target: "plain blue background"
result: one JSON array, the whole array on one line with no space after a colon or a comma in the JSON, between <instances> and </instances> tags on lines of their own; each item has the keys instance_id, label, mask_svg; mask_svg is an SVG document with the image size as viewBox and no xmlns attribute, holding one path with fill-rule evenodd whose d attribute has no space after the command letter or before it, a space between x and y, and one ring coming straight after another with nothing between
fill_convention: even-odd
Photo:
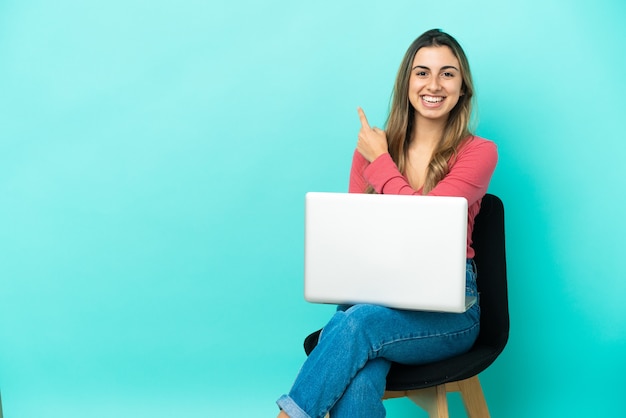
<instances>
[{"instance_id":1,"label":"plain blue background","mask_svg":"<svg viewBox=\"0 0 626 418\"><path fill-rule=\"evenodd\" d=\"M450 1L446 2L325 0L319 2L162 0L27 1L5 0L0 3L0 383L6 417L140 417L275 416L275 399L289 388L303 359L302 338L325 323L333 308L305 303L302 296L303 198L306 191L345 191L358 128L357 105L365 109L372 124L383 126L396 70L409 43L425 30L438 26L458 37L470 58L478 94L478 133L497 142L501 158L489 191L498 194L506 204L512 334L506 351L481 378L493 417L550 417L625 416L626 318L624 151L626 8L621 0ZM390 417L420 416L407 400L388 401ZM453 412L463 416L458 398L451 396Z\"/></svg>"}]
</instances>

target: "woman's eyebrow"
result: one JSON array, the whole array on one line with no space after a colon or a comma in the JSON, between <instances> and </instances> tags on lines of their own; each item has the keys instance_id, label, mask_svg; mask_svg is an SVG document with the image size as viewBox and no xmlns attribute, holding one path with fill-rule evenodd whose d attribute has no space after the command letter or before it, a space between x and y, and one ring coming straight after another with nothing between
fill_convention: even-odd
<instances>
[{"instance_id":1,"label":"woman's eyebrow","mask_svg":"<svg viewBox=\"0 0 626 418\"><path fill-rule=\"evenodd\" d=\"M446 65L448 66L444 66L439 70L444 70L453 69L457 71L459 71L459 69L454 66L450 65ZM426 66L420 65L416 65L416 66L412 68L412 71L417 69L421 69L430 70L430 68Z\"/></svg>"}]
</instances>

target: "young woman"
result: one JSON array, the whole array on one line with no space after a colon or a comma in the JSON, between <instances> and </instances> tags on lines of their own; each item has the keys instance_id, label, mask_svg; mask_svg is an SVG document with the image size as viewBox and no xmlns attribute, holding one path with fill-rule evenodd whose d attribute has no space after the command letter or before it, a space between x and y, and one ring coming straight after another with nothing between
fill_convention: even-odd
<instances>
[{"instance_id":1,"label":"young woman","mask_svg":"<svg viewBox=\"0 0 626 418\"><path fill-rule=\"evenodd\" d=\"M467 58L456 39L439 30L429 30L415 40L406 53L399 70L394 89L390 112L385 130L370 126L362 109L358 109L361 126L351 168L349 191L357 193L410 194L466 197L469 206L468 215L466 288L469 295L477 295L471 236L475 218L497 162L497 150L494 143L471 134L468 126L471 113L473 85ZM330 411L331 418L356 417L385 417L385 411L381 400L391 362L414 364L433 362L460 354L470 349L478 335L480 310L478 303L462 314L398 310L374 305L361 304L352 306L341 306L322 331L319 342L304 364L290 392L279 399L280 418L322 418Z\"/></svg>"}]
</instances>

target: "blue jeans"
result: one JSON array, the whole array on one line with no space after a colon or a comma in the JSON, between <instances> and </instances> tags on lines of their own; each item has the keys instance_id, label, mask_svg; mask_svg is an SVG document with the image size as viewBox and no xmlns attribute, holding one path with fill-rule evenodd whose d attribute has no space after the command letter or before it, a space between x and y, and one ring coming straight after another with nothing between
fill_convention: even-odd
<instances>
[{"instance_id":1,"label":"blue jeans","mask_svg":"<svg viewBox=\"0 0 626 418\"><path fill-rule=\"evenodd\" d=\"M322 332L317 347L312 351L302 367L290 392L277 400L278 406L292 418L323 418L329 411L332 418L385 417L385 410L381 400L385 389L386 377L392 362L416 365L446 359L470 350L478 335L480 310L478 303L462 314L400 310L365 304L350 306L340 306ZM475 264L468 259L466 273L466 294L477 296Z\"/></svg>"}]
</instances>

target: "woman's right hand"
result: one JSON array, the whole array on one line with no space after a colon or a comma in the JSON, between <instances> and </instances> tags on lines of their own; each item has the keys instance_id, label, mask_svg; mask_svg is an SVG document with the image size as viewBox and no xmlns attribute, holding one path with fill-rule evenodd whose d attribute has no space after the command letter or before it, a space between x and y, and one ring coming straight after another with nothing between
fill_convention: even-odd
<instances>
[{"instance_id":1,"label":"woman's right hand","mask_svg":"<svg viewBox=\"0 0 626 418\"><path fill-rule=\"evenodd\" d=\"M358 133L357 150L366 159L371 163L373 161L381 155L388 152L388 144L385 131L375 127L370 127L365 114L362 108L358 107L357 109L361 123L361 128Z\"/></svg>"}]
</instances>

